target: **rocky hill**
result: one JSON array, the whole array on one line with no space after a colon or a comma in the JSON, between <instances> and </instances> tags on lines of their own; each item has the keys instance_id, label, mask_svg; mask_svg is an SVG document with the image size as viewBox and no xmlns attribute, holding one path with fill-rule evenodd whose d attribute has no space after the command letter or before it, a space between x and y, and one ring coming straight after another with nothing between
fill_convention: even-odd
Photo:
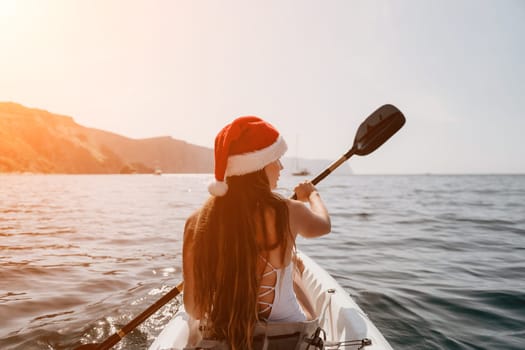
<instances>
[{"instance_id":1,"label":"rocky hill","mask_svg":"<svg viewBox=\"0 0 525 350\"><path fill-rule=\"evenodd\" d=\"M43 110L28 108L16 103L0 103L0 172L62 173L69 174L81 174L128 173L150 173L159 167L163 172L176 173L192 173L213 172L213 151L208 148L194 145L168 137L161 137L145 139L133 139L104 131L85 127L78 124L70 117L54 114Z\"/></svg>"}]
</instances>

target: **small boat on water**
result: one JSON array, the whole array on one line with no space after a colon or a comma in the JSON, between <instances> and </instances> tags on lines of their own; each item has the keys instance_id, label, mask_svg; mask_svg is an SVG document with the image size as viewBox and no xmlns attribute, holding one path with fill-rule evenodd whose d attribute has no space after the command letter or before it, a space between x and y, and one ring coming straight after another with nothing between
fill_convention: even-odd
<instances>
[{"instance_id":1,"label":"small boat on water","mask_svg":"<svg viewBox=\"0 0 525 350\"><path fill-rule=\"evenodd\" d=\"M297 297L307 298L305 303L309 304L310 311L317 319L299 323L271 323L261 326L258 334L266 332L267 336L263 346L256 346L257 349L347 349L382 350L392 350L391 346L369 318L342 287L322 268L304 253L297 252L304 264L304 269L299 284L300 290ZM192 319L182 307L165 327L148 350L170 350L183 349L193 342L198 331L198 322ZM212 345L202 349L220 349Z\"/></svg>"},{"instance_id":2,"label":"small boat on water","mask_svg":"<svg viewBox=\"0 0 525 350\"><path fill-rule=\"evenodd\" d=\"M292 173L293 176L306 176L310 175L310 172L306 169L302 169Z\"/></svg>"}]
</instances>

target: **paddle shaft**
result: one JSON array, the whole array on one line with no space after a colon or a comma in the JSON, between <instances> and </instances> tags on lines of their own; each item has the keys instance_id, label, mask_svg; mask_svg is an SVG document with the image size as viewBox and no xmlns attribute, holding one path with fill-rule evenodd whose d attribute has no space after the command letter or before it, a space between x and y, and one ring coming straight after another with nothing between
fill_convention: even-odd
<instances>
[{"instance_id":1,"label":"paddle shaft","mask_svg":"<svg viewBox=\"0 0 525 350\"><path fill-rule=\"evenodd\" d=\"M330 174L337 168L351 157L355 152L353 146L350 150L333 163L321 173L314 178L311 182L315 185L318 183Z\"/></svg>"},{"instance_id":2,"label":"paddle shaft","mask_svg":"<svg viewBox=\"0 0 525 350\"><path fill-rule=\"evenodd\" d=\"M327 168L322 172L315 177L311 182L314 186L315 185L325 178L346 161L355 153L355 149L353 146L351 149L334 162ZM297 196L294 192L294 195L290 198L294 199L297 199Z\"/></svg>"},{"instance_id":3,"label":"paddle shaft","mask_svg":"<svg viewBox=\"0 0 525 350\"><path fill-rule=\"evenodd\" d=\"M159 309L175 297L182 292L183 288L184 282L180 282L180 283L156 302L145 310L131 321L115 333L108 338L101 344L86 344L76 348L75 350L105 350L109 349L120 341L123 337L129 333Z\"/></svg>"}]
</instances>

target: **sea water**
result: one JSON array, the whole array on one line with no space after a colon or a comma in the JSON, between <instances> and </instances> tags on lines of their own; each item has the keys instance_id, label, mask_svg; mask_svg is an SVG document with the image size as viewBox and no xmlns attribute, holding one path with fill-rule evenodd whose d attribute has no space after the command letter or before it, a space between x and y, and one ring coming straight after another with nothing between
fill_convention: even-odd
<instances>
[{"instance_id":1,"label":"sea water","mask_svg":"<svg viewBox=\"0 0 525 350\"><path fill-rule=\"evenodd\" d=\"M317 186L332 216L332 233L319 239L299 239L297 246L327 270L359 304L395 349L525 349L525 175L476 175L446 176L442 175L380 176L330 176ZM82 343L102 341L145 309L181 280L181 253L182 233L185 220L208 196L206 187L211 175L77 175L1 175L0 180L0 349L71 349ZM181 301L175 298L114 348L136 350L146 348L174 314ZM278 191L289 196L294 184L304 178L282 176Z\"/></svg>"}]
</instances>

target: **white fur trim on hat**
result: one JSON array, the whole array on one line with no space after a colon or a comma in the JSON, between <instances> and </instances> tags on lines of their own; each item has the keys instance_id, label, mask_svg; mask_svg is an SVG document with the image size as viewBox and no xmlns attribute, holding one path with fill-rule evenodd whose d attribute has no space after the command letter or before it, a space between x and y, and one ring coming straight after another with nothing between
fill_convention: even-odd
<instances>
[{"instance_id":1,"label":"white fur trim on hat","mask_svg":"<svg viewBox=\"0 0 525 350\"><path fill-rule=\"evenodd\" d=\"M268 147L252 152L232 156L228 157L227 168L226 167L225 177L235 175L242 175L263 169L265 166L277 160L283 156L287 150L287 145L283 137L279 135L276 141Z\"/></svg>"},{"instance_id":2,"label":"white fur trim on hat","mask_svg":"<svg viewBox=\"0 0 525 350\"><path fill-rule=\"evenodd\" d=\"M208 192L214 196L219 196L217 197L223 196L227 193L228 189L228 187L227 183L221 181L217 181L215 180L208 185Z\"/></svg>"}]
</instances>

